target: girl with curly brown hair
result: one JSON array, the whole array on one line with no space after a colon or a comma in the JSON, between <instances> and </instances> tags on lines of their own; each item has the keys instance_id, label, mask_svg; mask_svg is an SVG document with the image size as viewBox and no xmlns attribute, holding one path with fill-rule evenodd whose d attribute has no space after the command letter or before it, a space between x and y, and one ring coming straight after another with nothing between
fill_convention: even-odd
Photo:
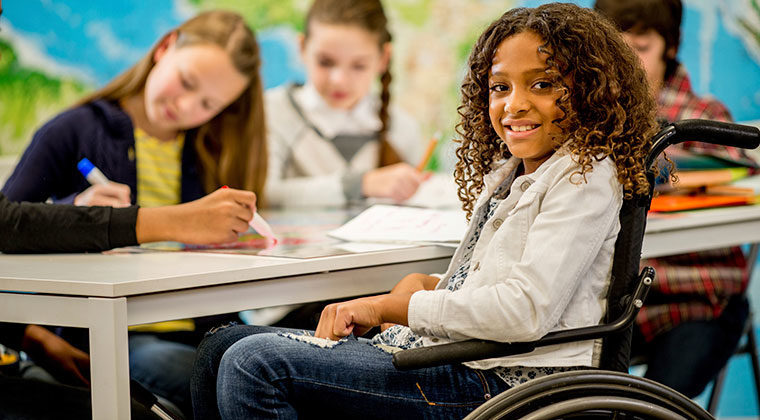
<instances>
[{"instance_id":1,"label":"girl with curly brown hair","mask_svg":"<svg viewBox=\"0 0 760 420\"><path fill-rule=\"evenodd\" d=\"M390 355L399 350L475 338L505 342L532 341L551 331L599 324L604 314L604 293L608 286L623 197L648 191L643 160L656 126L645 74L614 27L594 12L571 5L551 4L532 9L514 9L504 14L483 33L472 51L462 90L459 161L456 171L461 197L472 222L445 275L409 274L390 293L326 306L314 335L254 326L231 327L214 333L201 344L192 386L196 418L205 413L198 410L208 386L223 418L290 418L322 411L338 418L354 415L375 418L461 418L492 395L542 375L598 365L599 346L590 341L549 346L527 354L403 372L394 369ZM384 330L372 339L354 338L381 324Z\"/></svg>"}]
</instances>

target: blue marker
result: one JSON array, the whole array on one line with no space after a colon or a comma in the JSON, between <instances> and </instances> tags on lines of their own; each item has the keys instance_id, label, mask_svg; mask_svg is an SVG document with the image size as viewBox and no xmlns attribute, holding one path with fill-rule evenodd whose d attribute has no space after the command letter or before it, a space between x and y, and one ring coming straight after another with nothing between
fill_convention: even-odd
<instances>
[{"instance_id":1,"label":"blue marker","mask_svg":"<svg viewBox=\"0 0 760 420\"><path fill-rule=\"evenodd\" d=\"M77 167L78 169L91 185L104 185L110 182L106 176L85 157L78 162Z\"/></svg>"}]
</instances>

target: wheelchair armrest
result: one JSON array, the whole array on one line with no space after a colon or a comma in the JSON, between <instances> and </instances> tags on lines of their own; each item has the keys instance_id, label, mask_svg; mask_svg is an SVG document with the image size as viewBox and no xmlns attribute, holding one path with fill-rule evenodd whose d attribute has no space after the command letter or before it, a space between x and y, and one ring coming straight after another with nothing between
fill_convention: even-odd
<instances>
[{"instance_id":1,"label":"wheelchair armrest","mask_svg":"<svg viewBox=\"0 0 760 420\"><path fill-rule=\"evenodd\" d=\"M583 327L551 332L537 341L527 342L507 343L477 339L411 349L401 351L393 355L393 365L400 370L409 370L507 356L525 353L532 351L537 347L599 338L624 329L631 325L643 303L655 276L655 270L651 267L645 267L640 273L636 290L625 305L625 312L613 322L589 327Z\"/></svg>"}]
</instances>

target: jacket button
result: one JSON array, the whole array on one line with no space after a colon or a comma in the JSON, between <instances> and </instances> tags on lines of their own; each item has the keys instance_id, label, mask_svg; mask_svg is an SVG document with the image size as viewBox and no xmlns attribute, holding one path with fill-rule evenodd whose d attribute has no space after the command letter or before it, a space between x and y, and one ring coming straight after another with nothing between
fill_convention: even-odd
<instances>
[{"instance_id":1,"label":"jacket button","mask_svg":"<svg viewBox=\"0 0 760 420\"><path fill-rule=\"evenodd\" d=\"M439 339L437 338L433 338L430 340L434 343L440 342L439 341Z\"/></svg>"},{"instance_id":2,"label":"jacket button","mask_svg":"<svg viewBox=\"0 0 760 420\"><path fill-rule=\"evenodd\" d=\"M528 181L524 181L521 185L520 187L521 191L525 192L531 185L532 184Z\"/></svg>"},{"instance_id":3,"label":"jacket button","mask_svg":"<svg viewBox=\"0 0 760 420\"><path fill-rule=\"evenodd\" d=\"M473 266L473 271L478 271L480 267L480 265L479 261L476 261L474 267Z\"/></svg>"},{"instance_id":4,"label":"jacket button","mask_svg":"<svg viewBox=\"0 0 760 420\"><path fill-rule=\"evenodd\" d=\"M493 224L492 224L495 229L499 229L503 222L503 220L499 218L498 218L493 221Z\"/></svg>"}]
</instances>

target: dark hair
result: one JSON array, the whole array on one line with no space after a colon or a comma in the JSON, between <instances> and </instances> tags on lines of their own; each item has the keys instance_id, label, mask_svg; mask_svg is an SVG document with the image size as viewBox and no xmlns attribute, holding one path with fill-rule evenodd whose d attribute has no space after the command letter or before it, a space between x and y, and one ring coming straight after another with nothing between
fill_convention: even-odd
<instances>
[{"instance_id":1,"label":"dark hair","mask_svg":"<svg viewBox=\"0 0 760 420\"><path fill-rule=\"evenodd\" d=\"M643 162L657 128L655 120L656 107L639 60L610 22L593 11L570 4L552 3L533 9L521 8L510 10L489 26L479 38L472 50L461 89L462 103L458 109L461 119L456 129L460 136L455 173L459 197L469 218L478 194L483 190L483 175L490 171L493 162L511 156L490 124L488 77L495 51L504 39L523 32L533 32L545 42L538 50L546 55L546 73L562 93L555 103L565 114L556 124L562 128L563 134L556 145L564 144L579 164L578 175L585 180L585 174L592 170L592 161L610 157L615 163L618 181L622 184L626 198L648 192L648 183Z\"/></svg>"},{"instance_id":2,"label":"dark hair","mask_svg":"<svg viewBox=\"0 0 760 420\"><path fill-rule=\"evenodd\" d=\"M597 11L611 19L622 32L643 33L652 29L665 39L665 54L663 58L666 64L665 79L669 78L674 73L678 63L675 58L667 56L667 51L672 49L677 52L680 45L681 26L683 9L681 0L596 0L594 7Z\"/></svg>"},{"instance_id":3,"label":"dark hair","mask_svg":"<svg viewBox=\"0 0 760 420\"><path fill-rule=\"evenodd\" d=\"M373 34L377 35L380 49L393 38L387 28L388 22L380 0L315 0L307 14L304 37L308 40L310 29L310 22L315 20L321 23L357 26ZM387 140L387 135L389 124L390 84L392 80L389 61L387 68L380 78L381 85L379 117L382 124L379 134L380 147L379 160L379 167L401 162L401 158Z\"/></svg>"}]
</instances>

